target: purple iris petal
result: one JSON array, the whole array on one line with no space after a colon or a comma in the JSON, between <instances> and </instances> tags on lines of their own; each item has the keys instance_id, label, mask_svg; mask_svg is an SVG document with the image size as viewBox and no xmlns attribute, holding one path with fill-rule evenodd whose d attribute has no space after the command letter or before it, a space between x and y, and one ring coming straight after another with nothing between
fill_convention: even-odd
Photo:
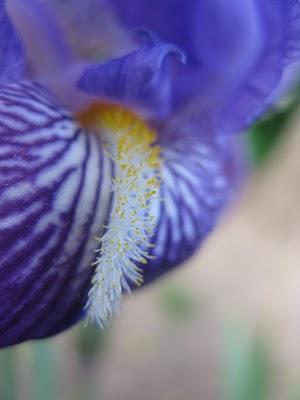
<instances>
[{"instance_id":1,"label":"purple iris petal","mask_svg":"<svg viewBox=\"0 0 300 400\"><path fill-rule=\"evenodd\" d=\"M41 0L9 0L7 7L7 11L17 28L21 32L26 52L26 77L39 82L46 87L59 98L62 104L73 110L77 109L86 105L89 97L76 89L76 83L81 75L86 66L86 62L77 59L67 42L64 32L56 19L50 4L47 4Z\"/></svg>"},{"instance_id":2,"label":"purple iris petal","mask_svg":"<svg viewBox=\"0 0 300 400\"><path fill-rule=\"evenodd\" d=\"M130 35L126 35L120 25L116 20L110 7L108 7L105 0L52 0L50 4L67 34L67 37L71 44L75 53L81 58L99 60L99 58L106 59L123 55L134 49Z\"/></svg>"},{"instance_id":3,"label":"purple iris petal","mask_svg":"<svg viewBox=\"0 0 300 400\"><path fill-rule=\"evenodd\" d=\"M4 5L4 0L0 0L0 36L1 40L0 45L0 84L4 84L13 81L15 81L21 78L24 72L25 62L24 48L23 47L22 41L11 22L5 10Z\"/></svg>"},{"instance_id":4,"label":"purple iris petal","mask_svg":"<svg viewBox=\"0 0 300 400\"><path fill-rule=\"evenodd\" d=\"M0 295L1 301L0 346L16 343L33 337L46 336L57 330L61 330L77 318L86 301L85 294L88 288L92 271L91 264L95 256L95 246L94 237L101 232L102 226L106 221L110 205L110 192L111 162L103 154L99 139L96 135L86 134L72 119L69 113L61 109L49 93L34 83L24 82L2 87L0 93L0 202L1 206L0 241L1 276Z\"/></svg>"},{"instance_id":5,"label":"purple iris petal","mask_svg":"<svg viewBox=\"0 0 300 400\"><path fill-rule=\"evenodd\" d=\"M63 33L52 14L51 9L44 3L40 0L9 0L7 3L7 10L20 33L25 44L27 56L27 62L30 72L35 78L51 74L56 75L60 72L73 60L71 52L65 41Z\"/></svg>"},{"instance_id":6,"label":"purple iris petal","mask_svg":"<svg viewBox=\"0 0 300 400\"><path fill-rule=\"evenodd\" d=\"M143 277L147 283L163 275L189 258L202 244L216 224L225 205L229 203L235 191L239 185L238 180L239 168L243 166L237 156L240 152L232 147L233 143L226 139L223 143L218 143L215 138L208 141L204 139L200 140L195 131L187 137L185 132L177 130L165 135L162 144L165 163L162 173L163 183L160 196L165 200L160 203L159 221L153 239L154 247L152 253L155 257L149 265L140 265L143 271Z\"/></svg>"},{"instance_id":7,"label":"purple iris petal","mask_svg":"<svg viewBox=\"0 0 300 400\"><path fill-rule=\"evenodd\" d=\"M230 99L228 103L223 109L218 121L221 130L226 131L236 131L248 125L265 110L271 104L275 97L276 91L282 81L284 74L289 68L289 64L294 60L299 59L300 51L300 2L292 0L273 0L267 2L263 0L257 0L257 8L262 27L262 46L258 57L254 60L253 65L243 82Z\"/></svg>"},{"instance_id":8,"label":"purple iris petal","mask_svg":"<svg viewBox=\"0 0 300 400\"><path fill-rule=\"evenodd\" d=\"M22 82L1 87L0 93L0 262L0 347L6 346L30 339L49 336L67 328L82 316L92 272L91 264L95 256L94 250L99 246L94 239L108 219L111 203L110 183L113 171L111 158L102 150L99 136L91 132L84 132L67 112L63 110L46 90L33 82ZM187 140L185 135L172 133L170 140L166 135L161 143L166 160L163 172L162 193L166 200L157 211L159 221L153 239L155 260L149 262L145 270L145 284L184 260L191 255L211 230L224 206L228 201L232 188L231 180L226 167L226 150L206 140L202 142L197 138Z\"/></svg>"},{"instance_id":9,"label":"purple iris petal","mask_svg":"<svg viewBox=\"0 0 300 400\"><path fill-rule=\"evenodd\" d=\"M174 54L184 62L184 57L180 51L174 46L166 44L155 43L146 45L139 49L121 58L110 60L103 64L87 67L79 81L78 86L81 90L91 94L136 106L139 108L154 111L156 116L166 116L170 111L172 104L172 94L170 78L170 73L166 59L168 55Z\"/></svg>"},{"instance_id":10,"label":"purple iris petal","mask_svg":"<svg viewBox=\"0 0 300 400\"><path fill-rule=\"evenodd\" d=\"M188 68L179 65L175 66L175 85L177 110L188 105L190 111L192 106L199 118L209 115L213 125L220 131L237 131L244 128L265 109L272 99L272 94L279 83L285 67L291 60L299 57L300 39L300 3L293 0L189 0L163 0L155 2L148 0L110 0L120 18L130 29L141 27L151 30L163 40L174 43L188 54Z\"/></svg>"}]
</instances>

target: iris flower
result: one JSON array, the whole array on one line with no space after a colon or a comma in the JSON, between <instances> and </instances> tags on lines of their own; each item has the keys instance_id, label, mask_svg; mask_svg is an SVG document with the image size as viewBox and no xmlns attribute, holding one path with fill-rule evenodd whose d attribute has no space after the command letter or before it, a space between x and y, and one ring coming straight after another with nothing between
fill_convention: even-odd
<instances>
[{"instance_id":1,"label":"iris flower","mask_svg":"<svg viewBox=\"0 0 300 400\"><path fill-rule=\"evenodd\" d=\"M288 67L299 54L299 3L295 0L119 0L52 2L47 4L37 0L0 0L0 308L0 343L2 347L28 340L51 336L66 329L84 317L104 327L118 310L123 293L150 282L184 261L201 245L234 193L240 173L236 139L227 133L242 131L270 105Z\"/></svg>"}]
</instances>

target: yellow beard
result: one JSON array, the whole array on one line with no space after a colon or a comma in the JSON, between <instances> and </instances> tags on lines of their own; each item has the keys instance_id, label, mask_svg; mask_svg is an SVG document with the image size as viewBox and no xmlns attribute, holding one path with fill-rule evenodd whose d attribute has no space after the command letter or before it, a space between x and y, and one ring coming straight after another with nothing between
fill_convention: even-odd
<instances>
[{"instance_id":1,"label":"yellow beard","mask_svg":"<svg viewBox=\"0 0 300 400\"><path fill-rule=\"evenodd\" d=\"M161 148L156 144L157 134L144 121L129 111L117 105L98 103L93 105L78 115L79 122L86 128L99 132L109 156L113 160L115 168L115 174L112 180L113 202L109 221L103 236L95 239L101 244L97 250L98 256L94 264L95 270L87 304L88 320L97 321L103 328L119 308L123 291L130 291L129 282L139 286L143 281L142 271L138 268L138 264L147 264L149 257L150 241L155 229L155 216L151 210L153 201L159 201L160 181L160 172L162 168Z\"/></svg>"}]
</instances>

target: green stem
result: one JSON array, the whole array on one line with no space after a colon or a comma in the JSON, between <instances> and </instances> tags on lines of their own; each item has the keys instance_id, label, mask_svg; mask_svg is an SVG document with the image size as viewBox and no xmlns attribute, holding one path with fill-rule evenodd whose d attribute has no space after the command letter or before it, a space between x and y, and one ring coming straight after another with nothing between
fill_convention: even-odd
<instances>
[{"instance_id":1,"label":"green stem","mask_svg":"<svg viewBox=\"0 0 300 400\"><path fill-rule=\"evenodd\" d=\"M8 349L0 351L0 400L17 400L17 394L16 387L17 389L16 380L16 352L12 349Z\"/></svg>"},{"instance_id":2,"label":"green stem","mask_svg":"<svg viewBox=\"0 0 300 400\"><path fill-rule=\"evenodd\" d=\"M48 342L39 342L32 345L33 361L33 395L32 400L53 400L58 399L57 386L57 382L58 374L56 369L57 367L54 347Z\"/></svg>"}]
</instances>

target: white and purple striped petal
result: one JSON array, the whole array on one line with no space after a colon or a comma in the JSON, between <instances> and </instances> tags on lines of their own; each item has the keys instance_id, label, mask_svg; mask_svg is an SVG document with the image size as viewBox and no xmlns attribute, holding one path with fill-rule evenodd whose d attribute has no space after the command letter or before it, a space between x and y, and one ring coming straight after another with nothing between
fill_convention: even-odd
<instances>
[{"instance_id":1,"label":"white and purple striped petal","mask_svg":"<svg viewBox=\"0 0 300 400\"><path fill-rule=\"evenodd\" d=\"M163 201L159 203L158 222L154 236L152 240L154 245L152 254L155 258L151 261L151 265L141 265L146 283L164 274L190 257L201 245L218 220L225 206L231 201L239 183L235 180L240 172L241 163L237 158L231 142L227 142L224 147L219 145L214 141L199 140L195 131L187 136L184 132L177 131L162 140L163 156L166 161L163 167L161 195ZM233 169L229 169L227 156L234 165Z\"/></svg>"},{"instance_id":2,"label":"white and purple striped petal","mask_svg":"<svg viewBox=\"0 0 300 400\"><path fill-rule=\"evenodd\" d=\"M111 174L111 163L104 155L97 135L87 134L73 121L68 113L60 109L50 95L36 84L24 82L1 88L0 96L0 258L1 262L0 275L0 342L2 346L14 343L30 338L48 335L67 326L75 320L84 304L84 296L89 283L91 271L90 266L94 258L94 244L93 239L99 232L108 215L110 204L109 178Z\"/></svg>"},{"instance_id":3,"label":"white and purple striped petal","mask_svg":"<svg viewBox=\"0 0 300 400\"><path fill-rule=\"evenodd\" d=\"M113 170L112 161L102 148L100 137L92 132L83 131L70 114L61 108L50 94L38 84L24 81L19 83L3 86L0 91L0 301L0 347L31 339L49 336L65 329L82 317L93 270L91 265L96 256L95 251L98 246L94 236L99 236L109 216L112 202L110 186ZM143 271L146 284L189 257L212 229L221 210L227 202L231 189L230 179L227 175L224 158L212 145L199 143L199 139L187 141L184 134L163 150L166 161L163 171L162 194L164 200L156 210L158 222L153 239L155 259L150 261Z\"/></svg>"}]
</instances>

